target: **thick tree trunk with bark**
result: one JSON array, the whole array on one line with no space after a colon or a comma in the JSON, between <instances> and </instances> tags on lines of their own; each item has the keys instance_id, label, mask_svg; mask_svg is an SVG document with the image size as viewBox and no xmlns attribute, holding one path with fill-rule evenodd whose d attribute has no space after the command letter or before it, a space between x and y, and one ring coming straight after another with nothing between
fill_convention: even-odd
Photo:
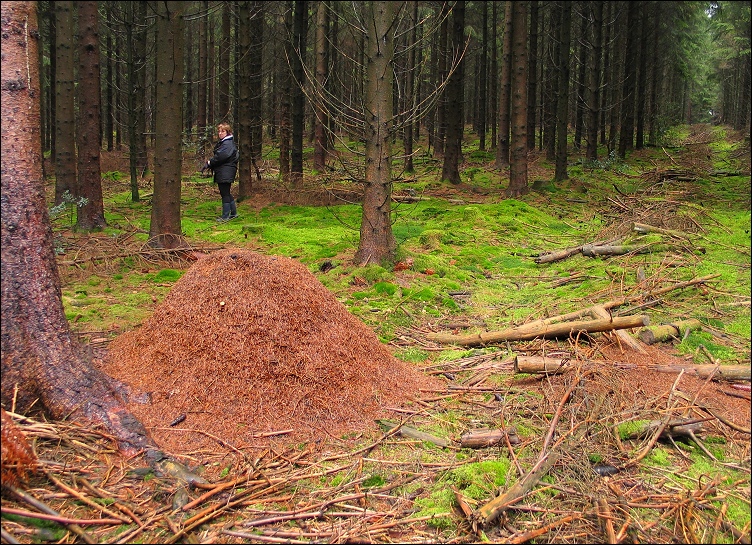
<instances>
[{"instance_id":1,"label":"thick tree trunk with bark","mask_svg":"<svg viewBox=\"0 0 752 545\"><path fill-rule=\"evenodd\" d=\"M2 201L1 255L2 311L2 406L22 413L33 407L46 410L53 418L75 417L102 424L118 438L122 451L132 454L153 444L145 429L125 408L113 380L93 367L73 337L64 314L59 276L53 248L53 237L45 196L41 159L38 63L27 63L28 58L36 58L38 33L35 2L3 2L1 7L3 60L2 65Z\"/></svg>"},{"instance_id":2,"label":"thick tree trunk with bark","mask_svg":"<svg viewBox=\"0 0 752 545\"><path fill-rule=\"evenodd\" d=\"M75 3L78 10L78 57L79 63L77 92L78 112L78 129L76 133L78 148L78 185L77 196L86 199L86 204L78 208L77 221L77 229L82 230L102 229L106 225L104 211L100 164L100 86L100 56L97 2L89 0Z\"/></svg>"},{"instance_id":3,"label":"thick tree trunk with bark","mask_svg":"<svg viewBox=\"0 0 752 545\"><path fill-rule=\"evenodd\" d=\"M358 264L389 262L393 260L396 247L391 225L391 191L392 187L390 131L393 117L393 105L392 100L393 84L394 30L396 5L388 1L377 1L372 4L372 13L367 18L367 63L365 97L366 162L359 247L353 260Z\"/></svg>"},{"instance_id":4,"label":"thick tree trunk with bark","mask_svg":"<svg viewBox=\"0 0 752 545\"><path fill-rule=\"evenodd\" d=\"M158 107L156 113L156 132L154 188L150 229L150 245L159 248L177 248L184 244L181 227L181 213L180 202L181 194L182 140L182 111L183 101L173 99L182 96L183 64L183 12L186 4L178 1L158 2L156 42L157 59L156 100Z\"/></svg>"}]
</instances>

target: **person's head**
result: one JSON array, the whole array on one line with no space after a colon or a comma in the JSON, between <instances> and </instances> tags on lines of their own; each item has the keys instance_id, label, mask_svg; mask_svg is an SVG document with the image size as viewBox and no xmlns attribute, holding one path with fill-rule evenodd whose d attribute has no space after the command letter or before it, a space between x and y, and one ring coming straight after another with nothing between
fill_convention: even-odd
<instances>
[{"instance_id":1,"label":"person's head","mask_svg":"<svg viewBox=\"0 0 752 545\"><path fill-rule=\"evenodd\" d=\"M226 123L222 123L217 126L217 133L220 139L224 138L230 135L232 135L232 130L230 125Z\"/></svg>"}]
</instances>

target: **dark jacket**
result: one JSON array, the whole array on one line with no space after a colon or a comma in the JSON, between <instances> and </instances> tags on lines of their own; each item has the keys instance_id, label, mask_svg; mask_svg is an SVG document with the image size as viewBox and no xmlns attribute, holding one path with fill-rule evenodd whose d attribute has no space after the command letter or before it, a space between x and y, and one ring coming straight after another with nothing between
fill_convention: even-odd
<instances>
[{"instance_id":1,"label":"dark jacket","mask_svg":"<svg viewBox=\"0 0 752 545\"><path fill-rule=\"evenodd\" d=\"M214 174L214 183L231 183L234 181L237 169L238 157L238 151L235 145L233 136L229 135L215 145L214 150L214 154L209 161L209 165Z\"/></svg>"}]
</instances>

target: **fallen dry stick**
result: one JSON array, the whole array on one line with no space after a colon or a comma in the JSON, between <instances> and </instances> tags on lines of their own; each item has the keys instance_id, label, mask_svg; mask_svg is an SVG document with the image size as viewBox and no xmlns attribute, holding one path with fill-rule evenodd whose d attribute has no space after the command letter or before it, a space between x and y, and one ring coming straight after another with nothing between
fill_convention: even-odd
<instances>
[{"instance_id":1,"label":"fallen dry stick","mask_svg":"<svg viewBox=\"0 0 752 545\"><path fill-rule=\"evenodd\" d=\"M649 322L648 316L626 316L606 319L584 320L549 324L537 322L499 331L486 332L468 335L456 335L436 333L425 335L430 340L446 344L455 344L465 346L484 345L490 343L496 343L504 341L514 341L531 340L537 338L551 338L574 335L583 332L592 333L646 326Z\"/></svg>"}]
</instances>

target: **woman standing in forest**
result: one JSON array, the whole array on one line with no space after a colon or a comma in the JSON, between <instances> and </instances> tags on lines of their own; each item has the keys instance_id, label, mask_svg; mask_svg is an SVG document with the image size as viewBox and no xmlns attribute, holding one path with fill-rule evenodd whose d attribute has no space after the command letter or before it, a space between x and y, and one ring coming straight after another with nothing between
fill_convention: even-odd
<instances>
[{"instance_id":1,"label":"woman standing in forest","mask_svg":"<svg viewBox=\"0 0 752 545\"><path fill-rule=\"evenodd\" d=\"M214 177L214 181L218 186L222 201L222 216L217 220L224 221L237 217L236 201L231 194L231 185L235 178L237 170L238 154L230 125L226 123L222 123L217 126L218 141L214 148L214 155L208 160L205 168L212 169Z\"/></svg>"}]
</instances>

